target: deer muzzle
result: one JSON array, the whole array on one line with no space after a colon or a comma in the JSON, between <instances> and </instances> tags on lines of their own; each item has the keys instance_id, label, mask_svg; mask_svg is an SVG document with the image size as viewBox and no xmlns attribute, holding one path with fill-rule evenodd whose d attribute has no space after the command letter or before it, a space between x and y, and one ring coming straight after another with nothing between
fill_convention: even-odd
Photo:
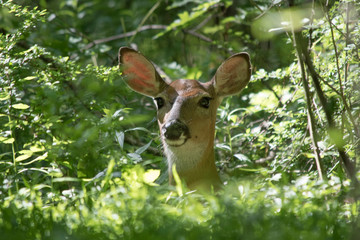
<instances>
[{"instance_id":1,"label":"deer muzzle","mask_svg":"<svg viewBox=\"0 0 360 240\"><path fill-rule=\"evenodd\" d=\"M163 138L168 145L170 146L177 147L183 145L190 137L189 129L186 124L185 124L179 120L175 119L165 123L162 128L162 134Z\"/></svg>"}]
</instances>

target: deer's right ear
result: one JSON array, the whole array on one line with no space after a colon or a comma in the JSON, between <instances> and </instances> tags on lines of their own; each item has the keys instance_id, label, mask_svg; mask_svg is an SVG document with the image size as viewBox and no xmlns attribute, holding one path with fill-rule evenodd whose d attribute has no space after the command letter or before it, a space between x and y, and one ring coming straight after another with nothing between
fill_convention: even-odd
<instances>
[{"instance_id":1,"label":"deer's right ear","mask_svg":"<svg viewBox=\"0 0 360 240\"><path fill-rule=\"evenodd\" d=\"M251 74L251 66L249 54L245 53L238 53L225 60L217 70L212 82L215 88L217 95L223 97L236 94L240 92L247 85L250 80Z\"/></svg>"},{"instance_id":2,"label":"deer's right ear","mask_svg":"<svg viewBox=\"0 0 360 240\"><path fill-rule=\"evenodd\" d=\"M147 96L154 97L164 90L167 85L157 72L155 68L152 63L148 60L141 54L133 49L126 47L121 47L119 51L119 66L122 72L124 79L131 89L139 93Z\"/></svg>"}]
</instances>

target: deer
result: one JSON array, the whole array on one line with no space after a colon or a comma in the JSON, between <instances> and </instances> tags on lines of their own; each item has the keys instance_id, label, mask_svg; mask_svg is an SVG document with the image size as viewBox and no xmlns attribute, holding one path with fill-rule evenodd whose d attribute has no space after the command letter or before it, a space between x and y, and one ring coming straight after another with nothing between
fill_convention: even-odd
<instances>
[{"instance_id":1,"label":"deer","mask_svg":"<svg viewBox=\"0 0 360 240\"><path fill-rule=\"evenodd\" d=\"M196 80L180 79L170 82L163 79L152 62L139 52L129 47L121 47L119 51L119 65L124 80L131 89L145 96L153 98L157 109L157 118L164 154L167 159L169 182L170 186L175 184L173 169L176 169L177 174L186 184L189 189L202 191L217 190L221 189L223 185L215 165L215 153L214 146L216 117L218 108L222 100L226 97L240 93L249 83L251 75L251 66L249 54L245 52L237 53L231 56L222 63L211 80L204 83Z\"/></svg>"}]
</instances>

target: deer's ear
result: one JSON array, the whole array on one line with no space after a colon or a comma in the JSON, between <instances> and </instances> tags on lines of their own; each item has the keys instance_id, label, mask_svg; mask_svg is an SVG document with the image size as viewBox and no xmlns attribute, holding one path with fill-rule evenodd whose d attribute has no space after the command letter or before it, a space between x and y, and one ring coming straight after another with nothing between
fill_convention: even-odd
<instances>
[{"instance_id":1,"label":"deer's ear","mask_svg":"<svg viewBox=\"0 0 360 240\"><path fill-rule=\"evenodd\" d=\"M239 53L232 56L223 62L217 70L215 75L212 80L212 84L213 84L217 95L223 97L236 94L240 92L248 83L250 79L251 73L251 67L250 58L247 53Z\"/></svg>"},{"instance_id":2,"label":"deer's ear","mask_svg":"<svg viewBox=\"0 0 360 240\"><path fill-rule=\"evenodd\" d=\"M167 85L157 72L155 68L152 63L148 60L141 54L133 49L126 47L122 47L119 51L119 65L125 80L129 87L135 91L141 94L148 96L154 97L158 95Z\"/></svg>"}]
</instances>

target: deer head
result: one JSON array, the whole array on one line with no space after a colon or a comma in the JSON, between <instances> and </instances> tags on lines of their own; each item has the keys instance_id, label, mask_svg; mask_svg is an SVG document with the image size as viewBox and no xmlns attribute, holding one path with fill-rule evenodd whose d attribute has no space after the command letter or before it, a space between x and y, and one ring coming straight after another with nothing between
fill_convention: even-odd
<instances>
[{"instance_id":1,"label":"deer head","mask_svg":"<svg viewBox=\"0 0 360 240\"><path fill-rule=\"evenodd\" d=\"M140 94L154 98L157 108L157 117L162 141L169 168L169 183L174 184L172 169L174 163L179 175L186 183L190 189L210 189L212 185L216 190L222 185L215 166L214 147L215 126L217 109L224 97L238 93L248 84L251 74L250 56L246 53L238 53L230 57L222 63L211 80L205 83L194 80L187 80L181 79L168 83L162 79L152 63L140 53L130 48L122 47L119 51L119 63L125 80L129 87Z\"/></svg>"}]
</instances>

